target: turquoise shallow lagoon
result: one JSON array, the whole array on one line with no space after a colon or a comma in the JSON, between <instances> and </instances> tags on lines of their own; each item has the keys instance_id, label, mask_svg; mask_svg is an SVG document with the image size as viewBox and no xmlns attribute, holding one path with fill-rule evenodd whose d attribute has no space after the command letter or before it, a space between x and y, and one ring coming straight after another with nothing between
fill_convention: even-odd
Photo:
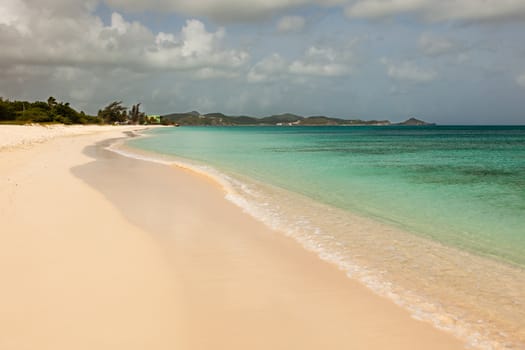
<instances>
[{"instance_id":1,"label":"turquoise shallow lagoon","mask_svg":"<svg viewBox=\"0 0 525 350\"><path fill-rule=\"evenodd\" d=\"M269 127L188 127L155 129L146 138L134 138L127 143L134 148L148 152L147 158L164 159L208 173L228 188L228 198L258 219L296 239L308 249L314 250L324 259L336 264L349 275L406 308L417 318L426 320L463 338L472 346L487 349L525 347L525 126L346 127L340 126L310 127Z\"/></svg>"},{"instance_id":2,"label":"turquoise shallow lagoon","mask_svg":"<svg viewBox=\"0 0 525 350\"><path fill-rule=\"evenodd\" d=\"M154 137L135 140L132 145L147 150L175 155L209 164L222 171L236 173L295 192L303 194L317 201L402 226L412 232L483 255L487 255L525 267L525 127L336 127L287 127L173 128L157 130Z\"/></svg>"}]
</instances>

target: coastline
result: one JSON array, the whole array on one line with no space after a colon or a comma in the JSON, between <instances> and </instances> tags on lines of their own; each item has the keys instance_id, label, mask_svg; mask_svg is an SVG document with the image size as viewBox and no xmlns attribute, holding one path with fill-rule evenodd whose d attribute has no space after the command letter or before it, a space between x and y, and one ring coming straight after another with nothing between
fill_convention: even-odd
<instances>
[{"instance_id":1,"label":"coastline","mask_svg":"<svg viewBox=\"0 0 525 350\"><path fill-rule=\"evenodd\" d=\"M104 149L114 138L122 137L120 131L85 136L61 137L28 149L12 149L0 154L2 176L0 216L6 228L1 236L1 276L6 288L2 290L0 325L4 331L0 337L0 347L14 349L38 347L44 349L88 348L109 349L119 348L244 349L292 348L315 349L323 348L392 349L459 349L464 347L458 339L410 317L407 311L372 292L311 252L305 250L293 240L271 230L226 200L220 188L192 172L121 156Z\"/></svg>"},{"instance_id":2,"label":"coastline","mask_svg":"<svg viewBox=\"0 0 525 350\"><path fill-rule=\"evenodd\" d=\"M413 326L421 326L431 333L442 334L429 324L413 320L407 311L376 295L358 282L351 280L333 264L323 262L315 253L304 250L296 241L270 229L224 198L225 193L222 187L188 168L184 169L123 157L108 151L105 155L111 159L112 173L118 178L125 178L115 173L115 162L122 162L122 168L137 168L135 176L126 170L126 180L129 184L146 181L133 192L127 192L128 184L100 183L94 174L107 171L101 162L90 169L77 169L77 175L90 181L92 186L103 188L102 192L111 193L112 201L137 224L176 243L164 243L173 250L168 255L176 258L175 266L187 266L179 272L184 276L188 310L189 335L196 329L208 328L209 340L200 340L190 335L191 348L321 348L325 343L337 348L351 347L366 348L405 348L418 347L455 348L459 342L448 334L443 334L447 340L430 340L425 330L404 332ZM274 339L262 339L261 334L281 334ZM150 211L149 220L144 220L136 213ZM307 334L310 328L319 334ZM221 324L221 332L214 329ZM350 324L356 328L349 330ZM169 201L169 213L166 205Z\"/></svg>"},{"instance_id":3,"label":"coastline","mask_svg":"<svg viewBox=\"0 0 525 350\"><path fill-rule=\"evenodd\" d=\"M227 199L261 222L298 242L305 249L315 253L319 258L336 266L347 274L350 279L357 280L379 295L387 298L409 311L413 318L432 323L435 327L451 333L465 341L469 347L487 349L522 348L524 339L521 301L524 295L522 287L525 283L525 277L521 269L501 261L488 259L429 239L372 218L365 217L313 202L309 198L236 174L223 172L203 163L175 156L150 152L127 145L115 145L112 149L118 153L133 158L174 166L194 173L218 184L225 192ZM345 233L335 240L333 234L337 232ZM341 247L348 249L348 253L341 251Z\"/></svg>"}]
</instances>

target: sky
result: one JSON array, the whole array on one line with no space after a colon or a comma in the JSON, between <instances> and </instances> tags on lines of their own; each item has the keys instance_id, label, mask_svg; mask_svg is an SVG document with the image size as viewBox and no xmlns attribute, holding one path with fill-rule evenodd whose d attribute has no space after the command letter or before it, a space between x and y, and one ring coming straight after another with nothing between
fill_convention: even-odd
<instances>
[{"instance_id":1,"label":"sky","mask_svg":"<svg viewBox=\"0 0 525 350\"><path fill-rule=\"evenodd\" d=\"M147 114L163 114L196 110L202 113L221 112L226 114L263 116L288 112L303 115L323 115L345 118L404 120L413 117L443 124L525 124L525 0L147 0L0 0L0 97L22 100L46 100L50 95L92 115L110 102L118 100L128 106L140 102Z\"/></svg>"}]
</instances>

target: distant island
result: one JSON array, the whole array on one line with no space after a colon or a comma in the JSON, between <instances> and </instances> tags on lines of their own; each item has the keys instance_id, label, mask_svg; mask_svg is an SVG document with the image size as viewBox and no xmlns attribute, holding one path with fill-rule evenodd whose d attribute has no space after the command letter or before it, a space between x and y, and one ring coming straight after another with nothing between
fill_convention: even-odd
<instances>
[{"instance_id":1,"label":"distant island","mask_svg":"<svg viewBox=\"0 0 525 350\"><path fill-rule=\"evenodd\" d=\"M403 126L421 126L436 125L433 123L428 123L413 117L401 123L393 123L388 120L374 120L346 119L323 116L310 116L306 117L289 113L269 116L259 118L245 115L237 116L229 116L222 113L215 113L201 114L195 111L184 113L174 113L161 116L162 124L171 124L179 126L234 126L251 125L298 126L344 125L351 126L388 126L392 125Z\"/></svg>"},{"instance_id":2,"label":"distant island","mask_svg":"<svg viewBox=\"0 0 525 350\"><path fill-rule=\"evenodd\" d=\"M430 126L437 125L434 123L429 123L412 117L407 120L403 122L399 123L392 124L392 125L417 126Z\"/></svg>"}]
</instances>

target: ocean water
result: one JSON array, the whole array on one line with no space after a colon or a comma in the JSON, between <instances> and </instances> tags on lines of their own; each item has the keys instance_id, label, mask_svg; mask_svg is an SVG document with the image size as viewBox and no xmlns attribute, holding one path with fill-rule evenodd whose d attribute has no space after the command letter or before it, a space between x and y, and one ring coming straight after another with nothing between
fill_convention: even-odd
<instances>
[{"instance_id":1,"label":"ocean water","mask_svg":"<svg viewBox=\"0 0 525 350\"><path fill-rule=\"evenodd\" d=\"M327 126L323 127L189 127L156 129L144 138L137 138L127 142L130 147L150 152L150 157L156 157L205 172L219 180L228 190L228 198L259 219L293 237L374 290L409 309L415 317L427 320L464 338L472 346L483 348L524 348L525 338L525 127L496 126L364 127Z\"/></svg>"}]
</instances>

